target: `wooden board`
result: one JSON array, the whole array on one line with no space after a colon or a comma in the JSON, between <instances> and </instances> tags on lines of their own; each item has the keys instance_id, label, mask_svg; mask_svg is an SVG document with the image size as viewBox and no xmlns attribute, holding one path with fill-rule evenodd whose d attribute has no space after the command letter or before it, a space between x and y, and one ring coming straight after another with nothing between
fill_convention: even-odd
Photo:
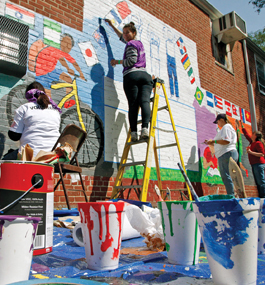
<instances>
[{"instance_id":1,"label":"wooden board","mask_svg":"<svg viewBox=\"0 0 265 285\"><path fill-rule=\"evenodd\" d=\"M232 179L234 185L235 197L238 198L246 198L247 196L246 197L244 182L241 170L236 162L234 161L232 157L230 157L229 164L229 169L230 175Z\"/></svg>"}]
</instances>

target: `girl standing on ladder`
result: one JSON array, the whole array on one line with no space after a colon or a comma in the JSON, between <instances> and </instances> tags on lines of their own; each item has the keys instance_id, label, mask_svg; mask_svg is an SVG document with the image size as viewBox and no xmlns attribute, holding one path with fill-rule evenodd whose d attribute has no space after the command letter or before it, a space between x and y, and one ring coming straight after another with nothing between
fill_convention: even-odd
<instances>
[{"instance_id":1,"label":"girl standing on ladder","mask_svg":"<svg viewBox=\"0 0 265 285\"><path fill-rule=\"evenodd\" d=\"M144 47L141 41L135 40L137 33L137 31L133 22L131 22L123 27L123 33L116 28L108 18L104 20L111 26L122 42L126 43L123 59L121 60L111 59L111 65L114 66L118 64L123 64L123 87L128 101L129 109L129 120L131 132L131 141L138 141L137 128L137 120L139 107L141 107L142 123L142 127L140 139L145 139L149 137L148 125L150 118L151 111L150 110L150 97L153 86L153 81L151 76L146 71L146 60Z\"/></svg>"}]
</instances>

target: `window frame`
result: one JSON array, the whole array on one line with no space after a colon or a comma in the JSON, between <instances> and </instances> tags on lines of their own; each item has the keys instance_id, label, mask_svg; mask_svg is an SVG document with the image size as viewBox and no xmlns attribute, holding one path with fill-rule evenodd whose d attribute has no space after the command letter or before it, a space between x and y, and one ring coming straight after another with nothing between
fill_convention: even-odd
<instances>
[{"instance_id":1,"label":"window frame","mask_svg":"<svg viewBox=\"0 0 265 285\"><path fill-rule=\"evenodd\" d=\"M264 81L265 83L265 60L263 60L255 54L255 62L256 70L257 80L259 91L261 94L265 96L265 85L261 84L260 81L259 77L260 77L259 75L258 66L257 62L262 63L263 67ZM261 90L260 86L262 86L264 90Z\"/></svg>"}]
</instances>

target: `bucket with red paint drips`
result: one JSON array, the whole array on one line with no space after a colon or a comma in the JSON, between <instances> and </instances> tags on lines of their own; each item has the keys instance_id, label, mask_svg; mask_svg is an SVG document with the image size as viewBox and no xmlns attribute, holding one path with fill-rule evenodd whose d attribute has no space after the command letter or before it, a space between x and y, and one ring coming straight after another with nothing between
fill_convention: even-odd
<instances>
[{"instance_id":1,"label":"bucket with red paint drips","mask_svg":"<svg viewBox=\"0 0 265 285\"><path fill-rule=\"evenodd\" d=\"M80 215L82 227L83 237L85 248L87 264L88 268L94 270L108 270L117 268L119 264L120 249L121 241L121 235L124 217L125 202L107 202L103 201L101 202L96 202L78 203L78 208Z\"/></svg>"}]
</instances>

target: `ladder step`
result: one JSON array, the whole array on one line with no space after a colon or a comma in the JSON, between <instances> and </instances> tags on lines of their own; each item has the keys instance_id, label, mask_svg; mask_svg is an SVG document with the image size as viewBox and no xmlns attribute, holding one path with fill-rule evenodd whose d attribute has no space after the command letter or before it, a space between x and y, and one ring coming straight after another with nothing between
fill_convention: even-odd
<instances>
[{"instance_id":1,"label":"ladder step","mask_svg":"<svg viewBox=\"0 0 265 285\"><path fill-rule=\"evenodd\" d=\"M121 164L122 167L134 166L139 165L145 165L145 161L137 161L139 162L134 162Z\"/></svg>"},{"instance_id":2,"label":"ladder step","mask_svg":"<svg viewBox=\"0 0 265 285\"><path fill-rule=\"evenodd\" d=\"M183 189L170 189L170 191L177 191L184 192L189 190L185 188ZM163 189L159 191L163 192L166 192L168 190L166 189Z\"/></svg>"},{"instance_id":3,"label":"ladder step","mask_svg":"<svg viewBox=\"0 0 265 285\"><path fill-rule=\"evenodd\" d=\"M126 143L128 146L133 145L144 143L147 143L148 142L148 138L144 139L140 139L134 142L130 141L132 142Z\"/></svg>"},{"instance_id":4,"label":"ladder step","mask_svg":"<svg viewBox=\"0 0 265 285\"><path fill-rule=\"evenodd\" d=\"M113 188L118 189L122 189L126 188L131 189L137 189L142 188L142 185L125 185L121 186L116 186Z\"/></svg>"},{"instance_id":5,"label":"ladder step","mask_svg":"<svg viewBox=\"0 0 265 285\"><path fill-rule=\"evenodd\" d=\"M156 127L153 128L164 132L172 133L176 133L175 132L174 130L169 130Z\"/></svg>"},{"instance_id":6,"label":"ladder step","mask_svg":"<svg viewBox=\"0 0 265 285\"><path fill-rule=\"evenodd\" d=\"M165 106L158 108L157 111L160 111L165 109L168 110L168 106L166 104Z\"/></svg>"},{"instance_id":7,"label":"ladder step","mask_svg":"<svg viewBox=\"0 0 265 285\"><path fill-rule=\"evenodd\" d=\"M170 147L177 146L177 143L173 143L171 144L163 145L161 146L157 146L156 149L158 149Z\"/></svg>"}]
</instances>

